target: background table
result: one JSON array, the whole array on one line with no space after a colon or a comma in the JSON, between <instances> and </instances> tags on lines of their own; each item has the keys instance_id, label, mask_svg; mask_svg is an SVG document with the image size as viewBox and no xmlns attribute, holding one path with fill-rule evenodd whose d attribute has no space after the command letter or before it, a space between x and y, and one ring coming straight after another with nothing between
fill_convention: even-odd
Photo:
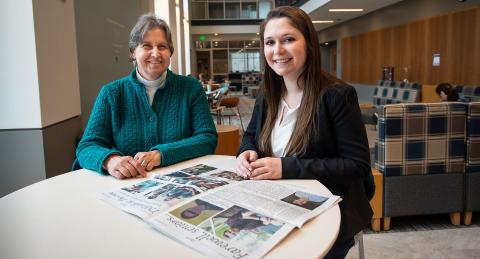
<instances>
[{"instance_id":1,"label":"background table","mask_svg":"<svg viewBox=\"0 0 480 259\"><path fill-rule=\"evenodd\" d=\"M117 180L109 176L103 176L87 170L79 170L42 181L15 192L0 199L0 258L172 258L203 258L202 254L164 236L150 227L141 219L117 209L99 199L99 193L132 184L144 180L139 178L124 180ZM330 249L338 234L340 223L340 211L337 205L309 222L300 229L296 229L267 254L266 258L314 258L322 256ZM230 156L206 156L156 170L153 173L165 173L202 163L227 170L234 170L235 158ZM330 194L327 188L315 180L283 180L279 183L292 185L321 194Z\"/></svg>"}]
</instances>

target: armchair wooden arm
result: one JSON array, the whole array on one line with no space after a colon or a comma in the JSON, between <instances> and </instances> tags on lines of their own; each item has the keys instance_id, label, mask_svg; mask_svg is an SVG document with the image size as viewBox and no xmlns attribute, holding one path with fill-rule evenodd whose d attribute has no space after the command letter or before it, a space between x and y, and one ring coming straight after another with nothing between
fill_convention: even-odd
<instances>
[{"instance_id":1,"label":"armchair wooden arm","mask_svg":"<svg viewBox=\"0 0 480 259\"><path fill-rule=\"evenodd\" d=\"M375 192L370 204L374 213L371 222L371 227L373 231L380 231L381 229L381 220L383 217L383 174L380 173L377 169L373 168L372 169L372 173L374 178L375 186Z\"/></svg>"},{"instance_id":2,"label":"armchair wooden arm","mask_svg":"<svg viewBox=\"0 0 480 259\"><path fill-rule=\"evenodd\" d=\"M361 103L360 106L361 109L372 109L376 107L371 103Z\"/></svg>"}]
</instances>

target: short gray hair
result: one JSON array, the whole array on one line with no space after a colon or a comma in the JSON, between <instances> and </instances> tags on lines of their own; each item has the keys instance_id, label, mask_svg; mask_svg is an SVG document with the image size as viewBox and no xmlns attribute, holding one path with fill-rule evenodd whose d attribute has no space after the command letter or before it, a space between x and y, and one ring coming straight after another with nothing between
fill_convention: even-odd
<instances>
[{"instance_id":1,"label":"short gray hair","mask_svg":"<svg viewBox=\"0 0 480 259\"><path fill-rule=\"evenodd\" d=\"M164 20L159 18L155 14L149 13L140 16L137 22L133 28L130 33L130 37L128 45L131 53L133 53L136 47L141 44L144 38L146 33L152 29L157 28L164 30L171 54L173 56L174 49L171 31L168 25Z\"/></svg>"}]
</instances>

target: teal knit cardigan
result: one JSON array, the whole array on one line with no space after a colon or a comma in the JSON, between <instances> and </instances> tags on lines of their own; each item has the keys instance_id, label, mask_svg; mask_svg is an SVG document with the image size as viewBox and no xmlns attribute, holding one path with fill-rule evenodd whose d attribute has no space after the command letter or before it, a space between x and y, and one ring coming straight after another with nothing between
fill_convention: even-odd
<instances>
[{"instance_id":1,"label":"teal knit cardigan","mask_svg":"<svg viewBox=\"0 0 480 259\"><path fill-rule=\"evenodd\" d=\"M217 135L204 91L196 79L178 75L168 70L165 85L162 89L158 89L155 94L152 105L150 106L144 85L137 80L135 68L130 75L103 86L97 98L85 131L76 151L77 158L81 167L99 172L106 172L102 167L104 160L113 154L133 156L138 152L157 150L161 151L161 166L166 166L188 159L213 153L217 144Z\"/></svg>"}]
</instances>

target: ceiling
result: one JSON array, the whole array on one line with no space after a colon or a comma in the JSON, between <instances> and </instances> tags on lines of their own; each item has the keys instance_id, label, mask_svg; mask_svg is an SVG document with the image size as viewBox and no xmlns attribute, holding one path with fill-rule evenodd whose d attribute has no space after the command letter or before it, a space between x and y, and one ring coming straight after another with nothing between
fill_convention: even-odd
<instances>
[{"instance_id":1,"label":"ceiling","mask_svg":"<svg viewBox=\"0 0 480 259\"><path fill-rule=\"evenodd\" d=\"M376 10L402 1L403 0L311 0L304 4L301 8L305 10L311 17L312 21L319 20L334 20L334 23L330 23L314 24L317 31L319 31L327 28L369 13ZM360 8L365 10L361 12L330 12L328 11L333 8L333 9L348 8Z\"/></svg>"}]
</instances>

